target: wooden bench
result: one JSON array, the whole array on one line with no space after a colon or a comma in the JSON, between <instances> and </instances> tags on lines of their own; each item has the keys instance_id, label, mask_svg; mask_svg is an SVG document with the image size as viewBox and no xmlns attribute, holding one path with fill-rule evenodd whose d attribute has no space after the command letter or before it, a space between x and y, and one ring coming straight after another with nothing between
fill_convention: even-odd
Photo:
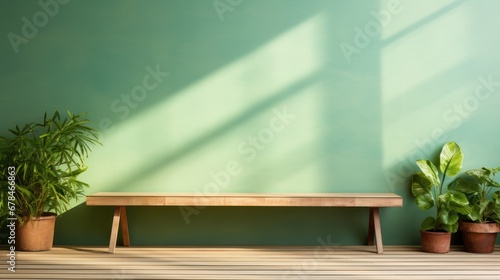
<instances>
[{"instance_id":1,"label":"wooden bench","mask_svg":"<svg viewBox=\"0 0 500 280\"><path fill-rule=\"evenodd\" d=\"M108 252L114 253L116 246L117 238L120 222L124 247L130 246L130 241L126 211L126 206L230 206L293 207L364 207L369 208L368 245L372 245L375 237L377 253L382 254L383 249L379 211L379 207L402 207L403 201L401 196L390 193L325 193L303 194L212 194L206 195L170 193L138 193L102 192L86 196L86 206L115 206Z\"/></svg>"}]
</instances>

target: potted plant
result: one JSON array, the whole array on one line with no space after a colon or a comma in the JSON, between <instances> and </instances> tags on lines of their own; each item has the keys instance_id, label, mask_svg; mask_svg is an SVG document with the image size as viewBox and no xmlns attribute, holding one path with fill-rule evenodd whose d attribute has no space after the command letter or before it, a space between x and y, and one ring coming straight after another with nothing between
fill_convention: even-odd
<instances>
[{"instance_id":1,"label":"potted plant","mask_svg":"<svg viewBox=\"0 0 500 280\"><path fill-rule=\"evenodd\" d=\"M84 194L84 188L89 186L76 178L88 168L83 163L90 150L90 144L99 144L97 130L87 126L89 121L83 118L85 114L73 115L68 110L68 117L63 119L57 111L50 118L45 114L42 122L31 122L21 127L17 126L9 130L11 135L7 137L0 137L0 214L2 221L11 220L17 220L15 224L15 250L37 251L50 250L53 242L55 217L66 211L70 202Z\"/></svg>"},{"instance_id":2,"label":"potted plant","mask_svg":"<svg viewBox=\"0 0 500 280\"><path fill-rule=\"evenodd\" d=\"M469 214L471 210L467 198L463 193L449 189L445 184L446 178L455 176L461 171L463 159L463 154L459 146L454 142L449 142L444 145L441 151L438 164L439 169L429 160L422 159L415 161L421 171L412 175L411 190L416 202L418 208L422 210L428 210L434 208L434 214L424 219L420 227L422 247L423 251L435 253L445 253L449 252L451 240L451 234L458 230L459 217L458 214Z\"/></svg>"},{"instance_id":3,"label":"potted plant","mask_svg":"<svg viewBox=\"0 0 500 280\"><path fill-rule=\"evenodd\" d=\"M466 195L473 210L461 220L459 228L462 234L465 250L474 253L491 253L494 251L497 234L500 230L500 189L492 193L494 188L500 188L500 184L494 180L496 173L500 171L500 167L494 168L484 168L470 170L451 184L449 188L461 192Z\"/></svg>"}]
</instances>

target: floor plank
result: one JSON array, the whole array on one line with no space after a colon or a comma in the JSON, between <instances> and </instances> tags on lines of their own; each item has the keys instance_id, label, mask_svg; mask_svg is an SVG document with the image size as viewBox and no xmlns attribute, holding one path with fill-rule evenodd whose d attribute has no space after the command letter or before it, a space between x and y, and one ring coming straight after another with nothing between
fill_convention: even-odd
<instances>
[{"instance_id":1,"label":"floor plank","mask_svg":"<svg viewBox=\"0 0 500 280\"><path fill-rule=\"evenodd\" d=\"M0 266L0 279L341 279L382 279L387 280L400 279L500 279L500 245L493 254L472 254L463 252L461 247L454 247L449 254L430 254L421 252L418 246L385 246L383 255L374 254L373 247L361 246L319 247L143 247L117 248L116 254L109 254L104 247L67 246L54 248L47 252L16 252L16 273L9 272L5 263L7 251L2 249L1 255L5 257Z\"/></svg>"}]
</instances>

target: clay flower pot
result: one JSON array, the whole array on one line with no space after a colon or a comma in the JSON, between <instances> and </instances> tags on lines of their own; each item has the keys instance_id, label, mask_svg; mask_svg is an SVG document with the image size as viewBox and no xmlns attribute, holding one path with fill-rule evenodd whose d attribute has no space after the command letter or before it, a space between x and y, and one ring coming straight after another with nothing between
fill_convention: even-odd
<instances>
[{"instance_id":1,"label":"clay flower pot","mask_svg":"<svg viewBox=\"0 0 500 280\"><path fill-rule=\"evenodd\" d=\"M451 239L451 232L441 231L427 231L421 230L421 244L423 252L434 253L448 253L450 249Z\"/></svg>"},{"instance_id":2,"label":"clay flower pot","mask_svg":"<svg viewBox=\"0 0 500 280\"><path fill-rule=\"evenodd\" d=\"M467 252L485 254L494 252L497 234L500 230L500 226L498 223L492 222L483 223L473 222L460 221L459 228L462 233L463 240L465 249Z\"/></svg>"},{"instance_id":3,"label":"clay flower pot","mask_svg":"<svg viewBox=\"0 0 500 280\"><path fill-rule=\"evenodd\" d=\"M16 225L16 245L15 243L16 250L23 251L46 251L51 249L53 245L54 232L55 226L56 215L52 213L44 213L44 215L40 217L36 217L32 219L25 222L22 226L18 223Z\"/></svg>"}]
</instances>

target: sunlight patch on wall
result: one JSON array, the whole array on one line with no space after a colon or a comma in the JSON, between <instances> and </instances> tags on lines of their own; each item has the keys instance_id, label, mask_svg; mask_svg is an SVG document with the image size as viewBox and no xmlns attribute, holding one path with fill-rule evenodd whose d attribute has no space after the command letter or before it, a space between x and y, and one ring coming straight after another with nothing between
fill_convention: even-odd
<instances>
[{"instance_id":1,"label":"sunlight patch on wall","mask_svg":"<svg viewBox=\"0 0 500 280\"><path fill-rule=\"evenodd\" d=\"M468 12L466 8L462 7L455 8L430 21L426 21L426 16L431 16L435 9L421 7L420 11L426 14L419 14L412 10L413 23L405 22L400 29L404 36L381 49L381 81L383 133L384 166L389 167L399 161L401 156L418 146L418 142L432 134L435 129L439 129L443 134L450 129L443 122L443 110L453 106L451 102L459 96L470 93L471 88L469 82L459 79L465 75L456 72L472 55L468 43L470 30L468 28ZM406 35L404 27L415 25ZM447 75L454 70L453 75ZM430 119L435 121L421 121Z\"/></svg>"},{"instance_id":2,"label":"sunlight patch on wall","mask_svg":"<svg viewBox=\"0 0 500 280\"><path fill-rule=\"evenodd\" d=\"M456 120L460 115L456 110L457 100L462 102L468 98L474 91L477 81L471 80L465 82L455 89L443 94L444 98L436 98L427 102L427 106L404 112L397 108L390 108L386 110L396 110L401 111L398 118L387 121L384 125L383 143L384 147L384 166L388 166L396 161L400 159L401 155L407 155L413 150L423 150L419 153L422 159L428 154L432 152L431 149L442 142L454 127ZM412 162L419 158L413 158Z\"/></svg>"},{"instance_id":3,"label":"sunlight patch on wall","mask_svg":"<svg viewBox=\"0 0 500 280\"><path fill-rule=\"evenodd\" d=\"M242 169L241 175L235 177L234 183L231 187L231 191L240 192L256 191L281 193L310 191L311 192L321 192L325 182L323 181L324 163L325 156L323 152L324 146L323 142L325 130L325 121L321 113L323 96L327 90L322 82L314 82L302 89L290 98L283 102L286 106L289 113L294 115L289 124L281 130L277 132L272 140L264 146L263 150L256 153L254 158L236 151L232 154L241 163ZM260 121L261 125L267 123ZM259 130L254 130L257 134Z\"/></svg>"},{"instance_id":4,"label":"sunlight patch on wall","mask_svg":"<svg viewBox=\"0 0 500 280\"><path fill-rule=\"evenodd\" d=\"M384 27L381 33L381 40L387 40L394 36L406 34L406 30L411 29L420 22L425 20L431 15L457 1L455 0L441 0L443 1L425 0L416 1L410 0L401 0L397 1L393 0L380 0L380 7L387 9L390 6L394 5L401 8L402 12L396 16L392 16L388 25Z\"/></svg>"},{"instance_id":5,"label":"sunlight patch on wall","mask_svg":"<svg viewBox=\"0 0 500 280\"><path fill-rule=\"evenodd\" d=\"M320 14L305 21L252 52L177 93L166 102L160 103L135 116L131 116L115 126L115 130L104 138L105 148L91 157L92 169L117 175L117 177L103 176L94 179L96 186L104 190L110 186L119 185L120 189L137 188L153 190L169 181L175 188L191 191L189 186L198 185L206 179L206 174L211 170L224 167L228 160L234 158L235 148L249 135L267 125L275 110L283 110L283 106L287 106L286 98L302 90L293 88L297 82L307 83L322 66L324 59L324 51L325 17ZM129 183L128 177L143 182L142 173L148 173L148 184L139 184ZM169 69L171 73L168 79L175 79L175 69Z\"/></svg>"},{"instance_id":6,"label":"sunlight patch on wall","mask_svg":"<svg viewBox=\"0 0 500 280\"><path fill-rule=\"evenodd\" d=\"M467 10L464 8L453 10L452 13L444 15L429 24L424 23L415 30L404 37L404 40L398 40L389 45L385 46L381 51L381 76L382 80L381 85L383 96L383 102L387 102L414 89L433 77L438 76L468 58L468 50L467 46L468 38L465 34L468 30L467 15ZM423 46L422 42L428 43Z\"/></svg>"}]
</instances>

